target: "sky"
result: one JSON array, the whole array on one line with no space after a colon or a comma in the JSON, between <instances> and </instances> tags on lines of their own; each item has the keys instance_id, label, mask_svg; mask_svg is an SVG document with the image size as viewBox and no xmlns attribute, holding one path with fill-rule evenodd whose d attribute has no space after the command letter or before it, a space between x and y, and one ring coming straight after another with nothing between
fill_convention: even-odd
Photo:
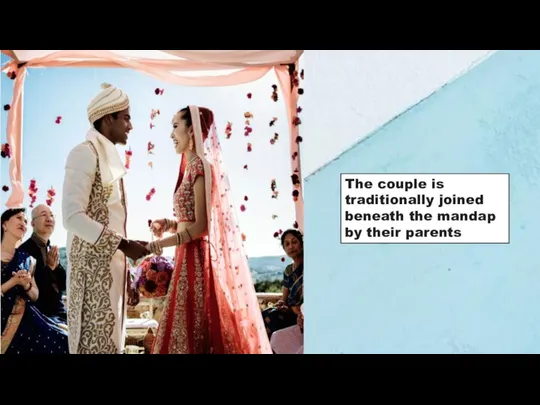
<instances>
[{"instance_id":1,"label":"sky","mask_svg":"<svg viewBox=\"0 0 540 405\"><path fill-rule=\"evenodd\" d=\"M65 160L70 150L85 139L89 126L86 111L88 103L100 90L100 86L104 81L124 90L130 98L133 129L130 133L127 147L119 146L120 155L124 158L126 148L133 152L130 168L125 179L128 207L128 238L149 240L148 220L172 216L172 196L178 173L180 157L175 152L170 138L172 117L179 110L191 103L214 110L217 130L222 145L225 168L228 172L236 214L241 231L246 235L245 249L249 257L283 255L279 241L273 237L274 232L291 228L295 219L290 168L287 118L282 96L276 103L271 99L272 85L279 83L273 71L257 82L238 86L222 87L187 87L165 83L144 74L127 69L50 68L46 69L30 69L25 84L24 99L23 146L23 182L27 190L31 179L36 179L38 193L36 204L45 203L47 191L52 186L57 193L51 208L56 216L56 228L50 243L65 247L66 232L62 224L61 202ZM6 75L1 74L1 106L11 103L13 83ZM9 180L9 159L1 159L1 184L11 187ZM244 136L244 113L250 111L254 117L251 121L253 131L248 138ZM7 112L1 109L1 144L7 142ZM279 197L273 199L270 186L272 179L276 180ZM226 140L225 131L228 122L232 122L232 136ZM157 192L149 203L144 196L154 187ZM147 145L150 140L155 146L154 155L147 154ZM3 210L10 191L1 193ZM271 145L270 140L276 132L280 135L278 141ZM150 117L154 108L161 112L153 121ZM26 192L24 204L27 208L31 200ZM155 88L164 89L162 96L154 93ZM252 143L252 152L247 152L247 142ZM268 124L274 117L278 118L273 127ZM241 204L246 205L246 211L240 212ZM2 64L9 60L2 54ZM60 115L60 125L55 122ZM150 129L151 121L156 127ZM247 93L253 94L248 100ZM151 160L153 168L148 165Z\"/></svg>"}]
</instances>

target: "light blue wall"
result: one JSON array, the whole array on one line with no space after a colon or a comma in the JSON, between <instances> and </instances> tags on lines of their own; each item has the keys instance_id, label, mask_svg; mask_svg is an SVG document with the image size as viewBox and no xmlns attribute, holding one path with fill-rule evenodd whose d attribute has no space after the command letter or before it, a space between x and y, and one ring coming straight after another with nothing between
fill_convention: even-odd
<instances>
[{"instance_id":1,"label":"light blue wall","mask_svg":"<svg viewBox=\"0 0 540 405\"><path fill-rule=\"evenodd\" d=\"M305 345L306 353L540 353L540 51L500 51L480 65L397 118L307 179L305 186L306 296L306 322ZM339 176L342 172L420 173L507 172L511 173L511 243L507 245L340 245Z\"/></svg>"}]
</instances>

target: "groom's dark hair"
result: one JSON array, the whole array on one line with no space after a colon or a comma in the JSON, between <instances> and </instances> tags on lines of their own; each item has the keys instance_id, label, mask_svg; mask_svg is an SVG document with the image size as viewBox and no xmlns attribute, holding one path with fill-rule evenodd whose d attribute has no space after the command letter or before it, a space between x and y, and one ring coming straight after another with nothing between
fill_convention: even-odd
<instances>
[{"instance_id":1,"label":"groom's dark hair","mask_svg":"<svg viewBox=\"0 0 540 405\"><path fill-rule=\"evenodd\" d=\"M106 115L103 117L97 120L93 123L94 128L99 132L101 133L101 126L103 122L104 119L109 115L110 115L116 120L118 117L118 112L114 112L116 113L113 113Z\"/></svg>"}]
</instances>

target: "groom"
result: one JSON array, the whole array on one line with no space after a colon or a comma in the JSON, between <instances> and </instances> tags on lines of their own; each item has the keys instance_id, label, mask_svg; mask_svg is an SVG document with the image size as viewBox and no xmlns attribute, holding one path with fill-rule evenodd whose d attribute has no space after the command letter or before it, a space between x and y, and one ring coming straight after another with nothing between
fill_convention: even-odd
<instances>
[{"instance_id":1,"label":"groom","mask_svg":"<svg viewBox=\"0 0 540 405\"><path fill-rule=\"evenodd\" d=\"M103 84L101 92L91 101L87 108L88 118L92 126L87 134L86 139L71 150L66 161L62 200L62 212L64 226L68 232L67 249L69 275L68 296L69 349L71 354L120 354L124 350L127 289L129 277L126 255L134 261L150 253L145 246L138 242L126 239L126 225L127 211L123 177L127 172L116 148L117 144L125 145L132 127L128 97L122 90L108 84Z\"/></svg>"}]
</instances>

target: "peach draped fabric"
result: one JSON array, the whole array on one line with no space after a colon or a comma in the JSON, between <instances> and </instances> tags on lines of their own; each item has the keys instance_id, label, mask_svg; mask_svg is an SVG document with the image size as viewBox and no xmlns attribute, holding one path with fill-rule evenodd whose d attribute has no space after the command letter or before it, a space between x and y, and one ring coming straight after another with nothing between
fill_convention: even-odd
<instances>
[{"instance_id":1,"label":"peach draped fabric","mask_svg":"<svg viewBox=\"0 0 540 405\"><path fill-rule=\"evenodd\" d=\"M255 81L266 75L272 68L276 72L287 108L289 122L291 150L290 154L292 172L302 179L300 164L300 151L297 143L298 129L293 120L296 115L298 93L296 88L292 86L287 64L296 64L303 51L293 50L176 50L150 51L72 50L45 51L41 50L29 51L1 51L13 59L2 67L3 72L16 74L13 92L12 107L9 112L7 134L12 153L9 172L12 185L12 192L6 204L9 208L22 205L24 198L24 188L22 182L22 138L24 82L27 68L66 67L78 67L95 68L108 67L131 68L149 75L168 83L189 86L227 86L243 84ZM296 188L300 193L295 205L296 216L299 229L303 231L303 200L301 185ZM187 72L200 72L198 76L188 75ZM205 71L217 72L217 74L204 74ZM25 63L19 67L21 62ZM294 152L298 153L293 157Z\"/></svg>"},{"instance_id":2,"label":"peach draped fabric","mask_svg":"<svg viewBox=\"0 0 540 405\"><path fill-rule=\"evenodd\" d=\"M195 137L195 149L202 161L204 168L208 225L209 251L209 262L204 265L208 266L209 276L207 301L216 305L209 304L210 309L210 333L213 342L222 341L220 353L231 354L271 354L272 350L266 332L250 270L230 195L231 189L227 174L223 166L221 147L214 122L210 125L207 142L203 144L201 115L197 106L189 106L191 113Z\"/></svg>"}]
</instances>

